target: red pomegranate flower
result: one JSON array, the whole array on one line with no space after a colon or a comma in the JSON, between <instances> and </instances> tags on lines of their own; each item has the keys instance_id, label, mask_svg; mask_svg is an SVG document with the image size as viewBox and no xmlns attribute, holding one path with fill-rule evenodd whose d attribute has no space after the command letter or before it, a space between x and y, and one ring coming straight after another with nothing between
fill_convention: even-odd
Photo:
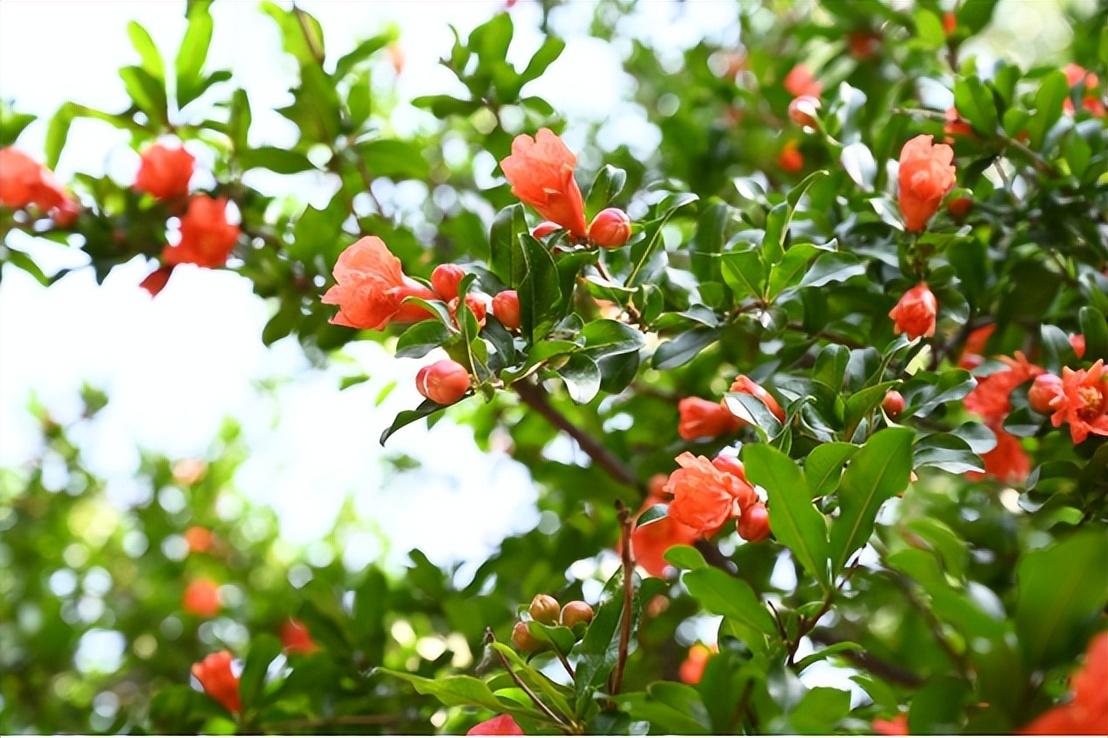
<instances>
[{"instance_id":1,"label":"red pomegranate flower","mask_svg":"<svg viewBox=\"0 0 1108 738\"><path fill-rule=\"evenodd\" d=\"M333 271L336 282L322 297L323 304L339 305L339 312L329 321L334 324L355 328L380 330L393 322L414 322L430 316L423 307L402 302L407 296L415 296L430 300L435 298L434 292L403 275L401 263L389 250L380 238L369 236L359 240L345 249L340 256Z\"/></svg>"},{"instance_id":2,"label":"red pomegranate flower","mask_svg":"<svg viewBox=\"0 0 1108 738\"><path fill-rule=\"evenodd\" d=\"M136 176L135 189L148 193L160 199L183 197L188 194L190 180L194 171L195 158L181 146L171 148L162 144L155 144L143 151L140 167Z\"/></svg>"},{"instance_id":3,"label":"red pomegranate flower","mask_svg":"<svg viewBox=\"0 0 1108 738\"><path fill-rule=\"evenodd\" d=\"M200 683L205 693L225 707L229 711L238 713L241 709L239 686L239 677L235 676L232 667L233 658L230 652L223 650L209 655L200 662L192 664L191 673Z\"/></svg>"},{"instance_id":4,"label":"red pomegranate flower","mask_svg":"<svg viewBox=\"0 0 1108 738\"><path fill-rule=\"evenodd\" d=\"M1054 412L1050 420L1055 427L1060 427L1063 422L1069 423L1073 443L1083 443L1090 434L1108 436L1108 379L1105 375L1104 362L1101 358L1087 370L1063 368L1061 392L1051 401L1050 405Z\"/></svg>"},{"instance_id":5,"label":"red pomegranate flower","mask_svg":"<svg viewBox=\"0 0 1108 738\"><path fill-rule=\"evenodd\" d=\"M747 483L733 474L722 471L705 457L686 452L675 458L680 467L671 474L665 488L666 492L673 495L673 502L669 505L668 515L681 524L694 529L701 534L710 534L719 528L730 518L739 514L741 510L741 501L747 500L753 491Z\"/></svg>"},{"instance_id":6,"label":"red pomegranate flower","mask_svg":"<svg viewBox=\"0 0 1108 738\"><path fill-rule=\"evenodd\" d=\"M735 417L720 403L696 397L685 397L678 403L679 417L678 434L685 440L694 440L698 438L712 438L736 432L743 424L741 420Z\"/></svg>"},{"instance_id":7,"label":"red pomegranate flower","mask_svg":"<svg viewBox=\"0 0 1108 738\"><path fill-rule=\"evenodd\" d=\"M679 667L679 676L682 682L692 685L698 684L701 680L708 662L714 654L718 653L718 649L698 643L691 646L685 659Z\"/></svg>"},{"instance_id":8,"label":"red pomegranate flower","mask_svg":"<svg viewBox=\"0 0 1108 738\"><path fill-rule=\"evenodd\" d=\"M990 425L999 424L1011 409L1010 396L1015 388L1027 381L1044 373L1042 368L1030 363L1022 353L1017 351L1013 358L999 357L1007 365L1006 369L994 373L978 380L977 386L965 397L964 404L966 409L979 415Z\"/></svg>"},{"instance_id":9,"label":"red pomegranate flower","mask_svg":"<svg viewBox=\"0 0 1108 738\"><path fill-rule=\"evenodd\" d=\"M319 649L318 644L313 640L307 627L304 623L295 618L289 617L280 627L280 638L284 649L287 653L298 654L311 654Z\"/></svg>"},{"instance_id":10,"label":"red pomegranate flower","mask_svg":"<svg viewBox=\"0 0 1108 738\"><path fill-rule=\"evenodd\" d=\"M996 436L996 447L982 455L986 473L971 472L966 475L972 479L979 479L986 475L1010 484L1020 483L1026 480L1031 470L1031 461L1017 437L1007 432L999 422L989 426Z\"/></svg>"},{"instance_id":11,"label":"red pomegranate flower","mask_svg":"<svg viewBox=\"0 0 1108 738\"><path fill-rule=\"evenodd\" d=\"M1073 698L1070 702L1050 709L1034 720L1020 732L1024 734L1049 735L1108 735L1108 645L1108 632L1102 632L1093 638L1088 648L1084 665L1071 678Z\"/></svg>"},{"instance_id":12,"label":"red pomegranate flower","mask_svg":"<svg viewBox=\"0 0 1108 738\"><path fill-rule=\"evenodd\" d=\"M806 96L819 97L822 92L822 85L814 76L809 68L803 64L797 64L789 71L784 80L783 84L787 92L795 97Z\"/></svg>"},{"instance_id":13,"label":"red pomegranate flower","mask_svg":"<svg viewBox=\"0 0 1108 738\"><path fill-rule=\"evenodd\" d=\"M921 282L903 295L888 315L894 322L894 332L907 334L910 339L933 336L935 332L938 307L937 300L925 282Z\"/></svg>"},{"instance_id":14,"label":"red pomegranate flower","mask_svg":"<svg viewBox=\"0 0 1108 738\"><path fill-rule=\"evenodd\" d=\"M945 144L934 145L932 135L919 135L905 143L901 151L899 165L899 205L908 231L922 231L938 209L944 196L954 187L956 181L953 163L953 149Z\"/></svg>"},{"instance_id":15,"label":"red pomegranate flower","mask_svg":"<svg viewBox=\"0 0 1108 738\"><path fill-rule=\"evenodd\" d=\"M163 261L169 265L189 263L209 268L218 268L225 264L238 238L240 231L239 227L228 222L226 212L227 200L223 198L212 198L205 195L199 195L190 199L187 211L181 220L180 241L176 246L167 246L163 253Z\"/></svg>"},{"instance_id":16,"label":"red pomegranate flower","mask_svg":"<svg viewBox=\"0 0 1108 738\"><path fill-rule=\"evenodd\" d=\"M219 611L221 605L218 586L214 581L204 578L192 580L186 587L182 601L182 606L185 611L196 616L207 618L214 617Z\"/></svg>"},{"instance_id":17,"label":"red pomegranate flower","mask_svg":"<svg viewBox=\"0 0 1108 738\"><path fill-rule=\"evenodd\" d=\"M511 154L499 163L516 197L533 208L544 218L566 229L575 237L582 238L587 235L583 198L574 178L576 158L557 135L543 127L533 138L523 133L513 140Z\"/></svg>"},{"instance_id":18,"label":"red pomegranate flower","mask_svg":"<svg viewBox=\"0 0 1108 738\"><path fill-rule=\"evenodd\" d=\"M56 180L52 172L12 146L0 149L0 204L10 208L23 208L33 205L39 209L50 214L58 224L64 227L72 223L79 209L79 205Z\"/></svg>"},{"instance_id":19,"label":"red pomegranate flower","mask_svg":"<svg viewBox=\"0 0 1108 738\"><path fill-rule=\"evenodd\" d=\"M477 724L468 731L466 735L524 735L523 731L511 715L504 714Z\"/></svg>"}]
</instances>

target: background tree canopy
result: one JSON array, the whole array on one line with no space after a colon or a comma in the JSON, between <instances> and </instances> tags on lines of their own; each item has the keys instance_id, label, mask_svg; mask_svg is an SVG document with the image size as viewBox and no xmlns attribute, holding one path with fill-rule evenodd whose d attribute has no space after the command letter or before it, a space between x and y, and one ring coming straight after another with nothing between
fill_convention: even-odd
<instances>
[{"instance_id":1,"label":"background tree canopy","mask_svg":"<svg viewBox=\"0 0 1108 738\"><path fill-rule=\"evenodd\" d=\"M159 46L139 22L128 25L134 60L118 72L128 103L108 110L66 101L47 123L42 151L25 145L34 117L8 98L0 109L0 260L5 277L21 271L47 286L90 267L99 282L126 265L147 264L141 286L156 300L166 285L232 271L266 303L265 344L295 339L316 366L339 365L369 342L420 363L416 400L397 414L378 442L417 436L444 417L466 428L486 455L506 453L526 468L537 494L538 525L501 541L488 559L441 567L417 547L402 568L344 558L353 508L344 509L329 536L300 548L281 539L275 510L241 494L238 474L253 452L230 419L203 459L144 453L125 495L88 461L89 432L110 398L86 386L78 419L61 424L35 400L35 458L0 474L0 732L648 734L1106 732L1108 724L1108 377L1108 137L1105 125L1108 9L1075 2L1055 9L1069 34L1054 58L1017 46L1006 21L1029 6L980 0L725 3L728 26L675 50L653 46L634 3L528 3L539 30L517 28L521 8L498 6L440 50L444 89L407 100L394 87L407 62L396 27L335 53L324 24L298 4L261 2L255 20L275 27L296 80L280 106L260 107L235 74L208 62L216 24L211 2L190 0L178 46ZM562 28L585 26L590 40L617 50L629 83L618 90L577 79L579 96L620 103L604 123L574 122L533 90L569 50ZM142 163L132 178L105 173L55 177L60 158L81 145L79 120L122 130ZM325 198L274 194L266 183L310 174L325 183ZM82 254L87 263L55 270L40 257L44 241ZM380 484L386 488L421 462L398 454ZM294 137L267 141L257 121L279 117ZM413 504L403 527L418 530L430 511ZM335 393L370 379L349 374Z\"/></svg>"}]
</instances>

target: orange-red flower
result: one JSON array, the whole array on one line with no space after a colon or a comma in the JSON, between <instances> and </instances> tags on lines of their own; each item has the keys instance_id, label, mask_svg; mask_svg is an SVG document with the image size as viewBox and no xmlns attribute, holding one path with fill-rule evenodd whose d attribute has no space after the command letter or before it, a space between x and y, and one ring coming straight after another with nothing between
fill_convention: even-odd
<instances>
[{"instance_id":1,"label":"orange-red flower","mask_svg":"<svg viewBox=\"0 0 1108 738\"><path fill-rule=\"evenodd\" d=\"M786 414L774 397L763 387L745 375L738 375L733 382L730 388L730 392L748 394L757 398L763 402L774 416L783 423L786 418Z\"/></svg>"},{"instance_id":2,"label":"orange-red flower","mask_svg":"<svg viewBox=\"0 0 1108 738\"><path fill-rule=\"evenodd\" d=\"M192 675L199 681L205 693L210 697L218 702L231 712L239 712L241 708L239 685L239 678L234 673L232 666L233 657L230 652L224 650L210 654L201 661L192 665L191 670Z\"/></svg>"},{"instance_id":3,"label":"orange-red flower","mask_svg":"<svg viewBox=\"0 0 1108 738\"><path fill-rule=\"evenodd\" d=\"M162 144L154 144L145 150L142 155L140 167L136 176L135 189L148 193L160 199L182 197L188 194L190 180L194 171L195 158L181 146L171 148Z\"/></svg>"},{"instance_id":4,"label":"orange-red flower","mask_svg":"<svg viewBox=\"0 0 1108 738\"><path fill-rule=\"evenodd\" d=\"M718 402L714 402L696 397L682 398L678 404L679 416L678 433L684 440L694 440L698 438L712 438L736 432L743 423Z\"/></svg>"},{"instance_id":5,"label":"orange-red flower","mask_svg":"<svg viewBox=\"0 0 1108 738\"><path fill-rule=\"evenodd\" d=\"M162 266L149 274L140 284L139 287L149 293L151 297L156 297L166 286L171 276L174 267L170 266Z\"/></svg>"},{"instance_id":6,"label":"orange-red flower","mask_svg":"<svg viewBox=\"0 0 1108 738\"><path fill-rule=\"evenodd\" d=\"M697 643L690 648L685 659L679 667L679 676L682 682L692 685L698 684L701 680L709 659L718 652L717 648Z\"/></svg>"},{"instance_id":7,"label":"orange-red flower","mask_svg":"<svg viewBox=\"0 0 1108 738\"><path fill-rule=\"evenodd\" d=\"M1073 694L1072 701L1048 710L1022 729L1022 734L1053 735L1108 735L1108 662L1108 632L1102 632L1093 638L1088 648L1084 665L1072 676L1070 684Z\"/></svg>"},{"instance_id":8,"label":"orange-red flower","mask_svg":"<svg viewBox=\"0 0 1108 738\"><path fill-rule=\"evenodd\" d=\"M957 15L952 11L946 11L942 17L942 24L944 32L947 36L951 35L957 30Z\"/></svg>"},{"instance_id":9,"label":"orange-red flower","mask_svg":"<svg viewBox=\"0 0 1108 738\"><path fill-rule=\"evenodd\" d=\"M1026 481L1031 469L1031 459L1024 450L1018 438L1007 432L999 422L989 425L996 437L996 447L982 455L985 469L985 473L971 472L966 475L972 479L979 479L985 476L989 476L1006 483L1013 484Z\"/></svg>"},{"instance_id":10,"label":"orange-red flower","mask_svg":"<svg viewBox=\"0 0 1108 738\"><path fill-rule=\"evenodd\" d=\"M809 68L803 64L797 64L787 74L783 83L786 90L794 97L805 96L819 97L822 92L822 85L814 76Z\"/></svg>"},{"instance_id":11,"label":"orange-red flower","mask_svg":"<svg viewBox=\"0 0 1108 738\"><path fill-rule=\"evenodd\" d=\"M280 637L284 650L289 653L302 654L309 654L318 650L319 646L312 638L306 625L300 621L290 617L280 627Z\"/></svg>"},{"instance_id":12,"label":"orange-red flower","mask_svg":"<svg viewBox=\"0 0 1108 738\"><path fill-rule=\"evenodd\" d=\"M974 133L972 126L961 117L958 111L955 107L950 107L945 112L945 117L944 132L948 137L957 136L970 136Z\"/></svg>"},{"instance_id":13,"label":"orange-red flower","mask_svg":"<svg viewBox=\"0 0 1108 738\"><path fill-rule=\"evenodd\" d=\"M57 181L51 171L20 151L12 147L0 148L0 205L12 208L24 208L32 205L49 214L62 227L71 224L76 217L79 205Z\"/></svg>"},{"instance_id":14,"label":"orange-red flower","mask_svg":"<svg viewBox=\"0 0 1108 738\"><path fill-rule=\"evenodd\" d=\"M778 164L781 169L787 172L795 173L803 170L805 164L803 155L800 151L796 141L790 140L785 143L778 155Z\"/></svg>"},{"instance_id":15,"label":"orange-red flower","mask_svg":"<svg viewBox=\"0 0 1108 738\"><path fill-rule=\"evenodd\" d=\"M191 553L204 553L210 550L214 541L214 537L210 530L201 526L191 526L185 531L184 536Z\"/></svg>"},{"instance_id":16,"label":"orange-red flower","mask_svg":"<svg viewBox=\"0 0 1108 738\"><path fill-rule=\"evenodd\" d=\"M692 545L700 535L699 530L681 524L669 515L641 526L636 524L631 534L631 546L635 563L654 577L664 577L670 566L663 555L672 547L678 545ZM644 510L657 503L665 502L667 498L654 497L647 500Z\"/></svg>"},{"instance_id":17,"label":"orange-red flower","mask_svg":"<svg viewBox=\"0 0 1108 738\"><path fill-rule=\"evenodd\" d=\"M962 354L959 360L959 367L969 370L976 368L984 361L984 354L987 343L996 328L995 322L973 330L968 335L964 345Z\"/></svg>"},{"instance_id":18,"label":"orange-red flower","mask_svg":"<svg viewBox=\"0 0 1108 738\"><path fill-rule=\"evenodd\" d=\"M994 373L978 380L978 385L963 399L966 409L979 415L990 425L1000 423L1011 409L1010 396L1014 389L1025 382L1044 373L1042 368L1030 363L1022 353L1017 351L1013 358L999 357L1007 365L1006 369Z\"/></svg>"},{"instance_id":19,"label":"orange-red flower","mask_svg":"<svg viewBox=\"0 0 1108 738\"><path fill-rule=\"evenodd\" d=\"M513 140L511 155L501 161L501 167L516 197L533 208L544 218L566 229L575 237L582 238L587 235L583 198L574 178L576 158L557 135L543 127L533 138L523 133Z\"/></svg>"},{"instance_id":20,"label":"orange-red flower","mask_svg":"<svg viewBox=\"0 0 1108 738\"><path fill-rule=\"evenodd\" d=\"M210 579L202 578L191 581L186 587L182 601L182 606L185 611L196 616L208 618L215 616L219 611L221 606L218 585Z\"/></svg>"},{"instance_id":21,"label":"orange-red flower","mask_svg":"<svg viewBox=\"0 0 1108 738\"><path fill-rule=\"evenodd\" d=\"M504 714L477 724L468 731L466 735L524 735L523 731L511 715Z\"/></svg>"},{"instance_id":22,"label":"orange-red flower","mask_svg":"<svg viewBox=\"0 0 1108 738\"><path fill-rule=\"evenodd\" d=\"M1075 354L1079 359L1084 357L1086 350L1086 340L1084 334L1073 334L1068 340Z\"/></svg>"},{"instance_id":23,"label":"orange-red flower","mask_svg":"<svg viewBox=\"0 0 1108 738\"><path fill-rule=\"evenodd\" d=\"M903 333L912 339L933 336L935 332L938 307L937 300L925 282L921 282L903 295L888 315L894 322L895 333Z\"/></svg>"},{"instance_id":24,"label":"orange-red flower","mask_svg":"<svg viewBox=\"0 0 1108 738\"><path fill-rule=\"evenodd\" d=\"M748 500L752 490L746 482L733 474L722 471L705 457L684 452L675 459L680 467L670 475L664 490L674 498L668 509L668 515L683 525L694 529L701 534L711 534L732 517L740 514L742 501Z\"/></svg>"},{"instance_id":25,"label":"orange-red flower","mask_svg":"<svg viewBox=\"0 0 1108 738\"><path fill-rule=\"evenodd\" d=\"M179 243L175 246L167 246L163 253L163 261L170 265L189 263L209 268L218 268L225 264L238 238L240 231L239 227L228 222L226 212L227 200L223 198L212 198L205 195L198 195L190 200L186 214L181 219Z\"/></svg>"},{"instance_id":26,"label":"orange-red flower","mask_svg":"<svg viewBox=\"0 0 1108 738\"><path fill-rule=\"evenodd\" d=\"M881 35L875 31L868 29L859 29L849 33L847 37L847 41L850 54L855 58L859 60L866 60L871 58L876 55L880 47L882 39Z\"/></svg>"},{"instance_id":27,"label":"orange-red flower","mask_svg":"<svg viewBox=\"0 0 1108 738\"><path fill-rule=\"evenodd\" d=\"M892 736L909 735L908 724L908 719L906 714L900 714L889 720L881 719L875 719L872 723L872 728L876 734Z\"/></svg>"},{"instance_id":28,"label":"orange-red flower","mask_svg":"<svg viewBox=\"0 0 1108 738\"><path fill-rule=\"evenodd\" d=\"M1051 402L1063 391L1060 377L1049 373L1043 373L1036 377L1031 387L1028 391L1028 404L1034 411L1044 414L1052 413Z\"/></svg>"},{"instance_id":29,"label":"orange-red flower","mask_svg":"<svg viewBox=\"0 0 1108 738\"><path fill-rule=\"evenodd\" d=\"M1061 390L1049 404L1054 411L1051 421L1055 428L1065 422L1069 424L1071 436L1074 443L1083 443L1090 434L1108 436L1108 378L1105 374L1104 360L1100 359L1087 370L1073 370L1067 367L1062 369Z\"/></svg>"},{"instance_id":30,"label":"orange-red flower","mask_svg":"<svg viewBox=\"0 0 1108 738\"><path fill-rule=\"evenodd\" d=\"M339 305L339 312L329 321L334 324L363 329L383 329L391 322L414 322L430 316L421 306L402 302L407 296L416 296L427 300L435 299L434 292L404 276L400 260L392 254L380 238L368 235L348 247L340 255L333 271L336 283L322 296L323 304Z\"/></svg>"},{"instance_id":31,"label":"orange-red flower","mask_svg":"<svg viewBox=\"0 0 1108 738\"><path fill-rule=\"evenodd\" d=\"M922 231L938 209L944 196L953 188L956 182L952 148L945 144L934 145L932 135L919 135L905 143L901 151L899 165L899 205L908 231Z\"/></svg>"}]
</instances>

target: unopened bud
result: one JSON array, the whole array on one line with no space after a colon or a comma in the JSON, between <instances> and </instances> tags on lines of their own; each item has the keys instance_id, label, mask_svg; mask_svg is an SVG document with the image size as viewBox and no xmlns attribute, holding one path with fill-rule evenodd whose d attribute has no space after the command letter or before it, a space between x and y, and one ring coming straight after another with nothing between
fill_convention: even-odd
<instances>
[{"instance_id":1,"label":"unopened bud","mask_svg":"<svg viewBox=\"0 0 1108 738\"><path fill-rule=\"evenodd\" d=\"M419 370L416 379L417 391L426 398L441 405L453 404L462 398L470 388L470 378L468 372L461 364L449 359L443 359Z\"/></svg>"},{"instance_id":2,"label":"unopened bud","mask_svg":"<svg viewBox=\"0 0 1108 738\"><path fill-rule=\"evenodd\" d=\"M606 248L616 248L625 244L631 236L631 223L629 217L623 210L616 208L608 208L598 213L589 226L588 235L592 242Z\"/></svg>"},{"instance_id":3,"label":"unopened bud","mask_svg":"<svg viewBox=\"0 0 1108 738\"><path fill-rule=\"evenodd\" d=\"M541 239L562 228L557 224L550 221L543 221L530 231L532 236L537 239Z\"/></svg>"},{"instance_id":4,"label":"unopened bud","mask_svg":"<svg viewBox=\"0 0 1108 738\"><path fill-rule=\"evenodd\" d=\"M562 608L561 615L561 619L562 625L571 629L575 627L578 623L590 623L594 616L594 611L592 607L583 601L571 601Z\"/></svg>"},{"instance_id":5,"label":"unopened bud","mask_svg":"<svg viewBox=\"0 0 1108 738\"><path fill-rule=\"evenodd\" d=\"M511 640L516 649L522 652L528 653L538 650L543 644L531 634L527 623L522 621L516 623L512 631Z\"/></svg>"},{"instance_id":6,"label":"unopened bud","mask_svg":"<svg viewBox=\"0 0 1108 738\"><path fill-rule=\"evenodd\" d=\"M521 325L520 303L517 291L513 290L505 290L494 296L492 302L493 314L504 327L510 330L518 330Z\"/></svg>"},{"instance_id":7,"label":"unopened bud","mask_svg":"<svg viewBox=\"0 0 1108 738\"><path fill-rule=\"evenodd\" d=\"M770 528L768 511L764 503L757 503L742 510L737 526L738 534L745 540L751 543L759 542L769 537Z\"/></svg>"},{"instance_id":8,"label":"unopened bud","mask_svg":"<svg viewBox=\"0 0 1108 738\"><path fill-rule=\"evenodd\" d=\"M1062 381L1058 376L1047 373L1037 376L1028 392L1028 401L1031 408L1038 413L1047 414L1054 412L1050 403L1062 393Z\"/></svg>"},{"instance_id":9,"label":"unopened bud","mask_svg":"<svg viewBox=\"0 0 1108 738\"><path fill-rule=\"evenodd\" d=\"M538 594L533 599L528 610L532 619L540 623L548 625L552 625L557 622L559 614L560 606L557 600L551 596L546 594Z\"/></svg>"},{"instance_id":10,"label":"unopened bud","mask_svg":"<svg viewBox=\"0 0 1108 738\"><path fill-rule=\"evenodd\" d=\"M443 301L450 301L458 296L459 286L466 273L460 266L453 264L442 264L435 267L431 275L431 282L434 290Z\"/></svg>"},{"instance_id":11,"label":"unopened bud","mask_svg":"<svg viewBox=\"0 0 1108 738\"><path fill-rule=\"evenodd\" d=\"M895 390L890 390L885 396L882 402L882 407L885 413L891 418L897 417L903 410L905 406L905 401L901 393Z\"/></svg>"},{"instance_id":12,"label":"unopened bud","mask_svg":"<svg viewBox=\"0 0 1108 738\"><path fill-rule=\"evenodd\" d=\"M794 98L790 103L788 109L788 113L791 120L798 125L814 128L818 128L818 114L821 108L821 103L819 99L813 96L808 95L805 95Z\"/></svg>"}]
</instances>

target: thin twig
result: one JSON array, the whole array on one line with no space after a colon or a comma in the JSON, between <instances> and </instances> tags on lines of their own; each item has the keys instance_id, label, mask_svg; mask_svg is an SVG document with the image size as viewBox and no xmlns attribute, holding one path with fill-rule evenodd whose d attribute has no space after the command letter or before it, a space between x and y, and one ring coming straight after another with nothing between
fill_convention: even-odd
<instances>
[{"instance_id":1,"label":"thin twig","mask_svg":"<svg viewBox=\"0 0 1108 738\"><path fill-rule=\"evenodd\" d=\"M617 661L612 674L610 694L617 695L620 691L629 648L632 627L634 586L634 562L631 549L631 530L632 526L631 511L620 501L616 502L621 533L621 553L623 572L623 601L617 657Z\"/></svg>"},{"instance_id":2,"label":"thin twig","mask_svg":"<svg viewBox=\"0 0 1108 738\"><path fill-rule=\"evenodd\" d=\"M642 484L633 471L601 443L563 415L550 403L548 395L540 385L521 380L512 385L523 402L536 411L557 428L569 434L590 458L613 479L622 484L641 490Z\"/></svg>"}]
</instances>

